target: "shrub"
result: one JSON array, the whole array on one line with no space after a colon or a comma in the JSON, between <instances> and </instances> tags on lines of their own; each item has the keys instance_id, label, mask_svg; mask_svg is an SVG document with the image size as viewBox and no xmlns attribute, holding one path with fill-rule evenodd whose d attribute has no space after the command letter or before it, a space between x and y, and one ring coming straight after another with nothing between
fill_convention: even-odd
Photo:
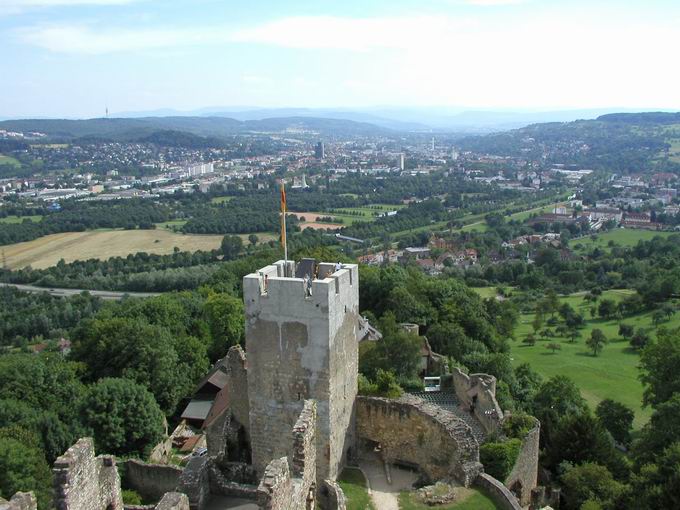
<instances>
[{"instance_id":1,"label":"shrub","mask_svg":"<svg viewBox=\"0 0 680 510\"><path fill-rule=\"evenodd\" d=\"M531 430L536 426L535 418L527 414L521 413L519 414L513 414L509 416L503 421L502 428L504 434L511 439L524 439L529 432Z\"/></svg>"},{"instance_id":2,"label":"shrub","mask_svg":"<svg viewBox=\"0 0 680 510\"><path fill-rule=\"evenodd\" d=\"M501 482L505 480L510 473L518 457L522 442L518 439L511 439L504 442L499 442L485 443L480 446L480 461L484 466L484 471Z\"/></svg>"},{"instance_id":3,"label":"shrub","mask_svg":"<svg viewBox=\"0 0 680 510\"><path fill-rule=\"evenodd\" d=\"M142 499L136 491L132 490L123 490L122 495L123 501L125 505L142 505Z\"/></svg>"}]
</instances>

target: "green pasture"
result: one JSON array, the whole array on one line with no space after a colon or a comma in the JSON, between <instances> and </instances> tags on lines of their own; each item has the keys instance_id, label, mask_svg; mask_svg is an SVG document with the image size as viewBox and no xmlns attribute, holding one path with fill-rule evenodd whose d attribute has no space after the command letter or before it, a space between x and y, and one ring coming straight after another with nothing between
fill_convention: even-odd
<instances>
[{"instance_id":1,"label":"green pasture","mask_svg":"<svg viewBox=\"0 0 680 510\"><path fill-rule=\"evenodd\" d=\"M21 166L21 163L16 158L9 156L1 154L0 155L0 165L6 165Z\"/></svg>"},{"instance_id":2,"label":"green pasture","mask_svg":"<svg viewBox=\"0 0 680 510\"><path fill-rule=\"evenodd\" d=\"M557 337L543 338L537 337L538 341L533 347L520 343L528 334L533 332L532 324L535 314L522 314L515 334L516 339L511 346L511 356L514 365L528 363L543 376L547 378L556 375L565 375L571 378L580 389L582 394L593 408L603 399L608 398L618 401L632 408L635 412L634 427L639 428L650 418L651 410L642 408L643 387L639 379L639 355L630 348L628 342L618 338L619 323L632 324L636 328L641 327L651 332L653 337L656 328L652 320L653 311L626 317L621 320L614 319L606 320L591 316L591 304L583 299L585 293L581 292L559 298L561 302L567 302L586 317L586 325L581 331L581 338L572 343L566 338ZM594 328L601 329L609 341L602 351L596 358L584 343ZM611 299L619 301L634 292L629 290L610 290L603 293L600 299ZM670 320L660 325L669 328L680 327L680 313L676 313ZM559 342L562 348L554 354L545 347L550 342Z\"/></svg>"},{"instance_id":3,"label":"green pasture","mask_svg":"<svg viewBox=\"0 0 680 510\"><path fill-rule=\"evenodd\" d=\"M673 233L671 232L642 230L640 229L630 229L619 228L605 232L571 240L569 244L571 248L580 251L587 252L596 247L603 249L609 249L610 240L622 247L630 247L634 246L641 240L647 241L652 239L657 236L663 237L667 237Z\"/></svg>"},{"instance_id":4,"label":"green pasture","mask_svg":"<svg viewBox=\"0 0 680 510\"><path fill-rule=\"evenodd\" d=\"M33 222L40 222L44 218L40 215L31 215L29 216L8 216L0 219L0 223L13 224L17 224L21 223L25 220L29 220Z\"/></svg>"}]
</instances>

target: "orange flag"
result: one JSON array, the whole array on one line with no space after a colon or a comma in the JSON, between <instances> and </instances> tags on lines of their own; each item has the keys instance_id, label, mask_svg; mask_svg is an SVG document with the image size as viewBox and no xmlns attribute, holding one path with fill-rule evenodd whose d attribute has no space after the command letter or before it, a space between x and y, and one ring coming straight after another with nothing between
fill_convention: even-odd
<instances>
[{"instance_id":1,"label":"orange flag","mask_svg":"<svg viewBox=\"0 0 680 510\"><path fill-rule=\"evenodd\" d=\"M281 212L284 213L287 211L286 206L286 197L284 184L282 181L281 186Z\"/></svg>"}]
</instances>

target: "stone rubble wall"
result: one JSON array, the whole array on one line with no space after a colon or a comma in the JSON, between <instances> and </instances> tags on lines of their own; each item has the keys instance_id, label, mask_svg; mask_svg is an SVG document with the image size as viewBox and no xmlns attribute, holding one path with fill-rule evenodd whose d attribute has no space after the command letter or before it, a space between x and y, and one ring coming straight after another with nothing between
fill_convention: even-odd
<instances>
[{"instance_id":1,"label":"stone rubble wall","mask_svg":"<svg viewBox=\"0 0 680 510\"><path fill-rule=\"evenodd\" d=\"M457 367L452 370L453 386L457 397L462 405L468 407L473 404L473 397L476 397L474 412L475 416L481 424L487 433L494 433L498 431L503 417L503 413L495 397L496 389L496 378L487 374L474 374L468 375L464 373Z\"/></svg>"},{"instance_id":2,"label":"stone rubble wall","mask_svg":"<svg viewBox=\"0 0 680 510\"><path fill-rule=\"evenodd\" d=\"M244 442L250 444L250 407L248 393L248 387L246 355L239 344L230 348L226 356L222 361L227 377L227 382L222 390L217 394L216 402L226 397L228 401L228 406L221 410L219 415L213 418L212 409L206 421L210 423L204 429L209 457L225 458L242 461L250 461L250 452L236 451L230 451L230 445L238 445L240 440L239 436L243 431L245 435Z\"/></svg>"},{"instance_id":3,"label":"stone rubble wall","mask_svg":"<svg viewBox=\"0 0 680 510\"><path fill-rule=\"evenodd\" d=\"M452 477L468 486L481 470L479 459L479 446L469 426L462 420L450 412L410 395L405 395L397 399L361 396L357 397L357 439L380 444L383 459L390 463L397 462L416 463L423 474L433 481Z\"/></svg>"},{"instance_id":4,"label":"stone rubble wall","mask_svg":"<svg viewBox=\"0 0 680 510\"><path fill-rule=\"evenodd\" d=\"M519 493L520 503L524 506L528 505L531 501L532 495L532 490L537 486L538 482L539 443L540 435L540 422L535 419L535 426L529 431L527 435L522 441L520 452L513 468L505 481L505 485L515 494Z\"/></svg>"},{"instance_id":5,"label":"stone rubble wall","mask_svg":"<svg viewBox=\"0 0 680 510\"><path fill-rule=\"evenodd\" d=\"M291 510L295 507L290 506L293 498L293 482L291 476L286 456L281 458L271 461L265 469L263 478L258 488L257 504L264 510Z\"/></svg>"},{"instance_id":6,"label":"stone rubble wall","mask_svg":"<svg viewBox=\"0 0 680 510\"><path fill-rule=\"evenodd\" d=\"M347 504L345 495L338 483L332 480L324 480L324 481L319 492L319 507L325 510L347 510Z\"/></svg>"},{"instance_id":7,"label":"stone rubble wall","mask_svg":"<svg viewBox=\"0 0 680 510\"><path fill-rule=\"evenodd\" d=\"M172 492L164 495L164 496L159 503L155 508L155 510L190 510L190 507L188 497L184 494Z\"/></svg>"},{"instance_id":8,"label":"stone rubble wall","mask_svg":"<svg viewBox=\"0 0 680 510\"><path fill-rule=\"evenodd\" d=\"M259 506L266 510L305 510L308 506L308 502L313 505L317 472L316 451L316 423L317 419L316 408L316 402L312 400L305 400L304 406L292 431L292 459L290 468L287 458L276 459L269 463L266 469L257 491L257 501Z\"/></svg>"},{"instance_id":9,"label":"stone rubble wall","mask_svg":"<svg viewBox=\"0 0 680 510\"><path fill-rule=\"evenodd\" d=\"M17 492L8 502L0 497L0 510L37 510L37 500L32 492L25 493L23 492Z\"/></svg>"},{"instance_id":10,"label":"stone rubble wall","mask_svg":"<svg viewBox=\"0 0 680 510\"><path fill-rule=\"evenodd\" d=\"M177 486L183 470L179 466L159 464L151 464L140 461L136 459L130 459L120 464L124 466L124 475L123 480L126 487L134 490L140 494L144 499L159 501L167 493L174 491Z\"/></svg>"},{"instance_id":11,"label":"stone rubble wall","mask_svg":"<svg viewBox=\"0 0 680 510\"><path fill-rule=\"evenodd\" d=\"M230 392L230 408L234 417L246 430L249 434L250 411L249 404L248 387L246 354L239 344L230 348L227 354L227 372L229 376L228 382L226 386Z\"/></svg>"},{"instance_id":12,"label":"stone rubble wall","mask_svg":"<svg viewBox=\"0 0 680 510\"><path fill-rule=\"evenodd\" d=\"M256 499L257 495L257 486L234 480L235 477L225 476L221 467L211 460L208 461L209 485L211 494L250 499Z\"/></svg>"},{"instance_id":13,"label":"stone rubble wall","mask_svg":"<svg viewBox=\"0 0 680 510\"><path fill-rule=\"evenodd\" d=\"M93 440L89 438L82 438L55 461L53 469L55 493L55 506L57 510L123 510L123 505L119 477L114 457L108 456L95 457Z\"/></svg>"},{"instance_id":14,"label":"stone rubble wall","mask_svg":"<svg viewBox=\"0 0 680 510\"><path fill-rule=\"evenodd\" d=\"M503 510L522 510L522 507L516 497L510 492L508 488L495 478L485 473L481 473L475 480L475 485L487 492L500 507Z\"/></svg>"},{"instance_id":15,"label":"stone rubble wall","mask_svg":"<svg viewBox=\"0 0 680 510\"><path fill-rule=\"evenodd\" d=\"M210 495L210 487L208 465L208 456L191 458L182 473L176 491L187 495L191 510L203 510L209 499Z\"/></svg>"}]
</instances>

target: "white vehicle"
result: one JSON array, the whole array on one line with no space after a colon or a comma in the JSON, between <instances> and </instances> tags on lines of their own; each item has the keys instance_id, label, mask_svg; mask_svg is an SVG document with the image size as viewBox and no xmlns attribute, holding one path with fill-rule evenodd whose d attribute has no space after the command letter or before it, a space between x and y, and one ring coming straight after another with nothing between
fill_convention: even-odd
<instances>
[{"instance_id":1,"label":"white vehicle","mask_svg":"<svg viewBox=\"0 0 680 510\"><path fill-rule=\"evenodd\" d=\"M441 391L441 377L424 377L423 381L426 392L434 392Z\"/></svg>"}]
</instances>

